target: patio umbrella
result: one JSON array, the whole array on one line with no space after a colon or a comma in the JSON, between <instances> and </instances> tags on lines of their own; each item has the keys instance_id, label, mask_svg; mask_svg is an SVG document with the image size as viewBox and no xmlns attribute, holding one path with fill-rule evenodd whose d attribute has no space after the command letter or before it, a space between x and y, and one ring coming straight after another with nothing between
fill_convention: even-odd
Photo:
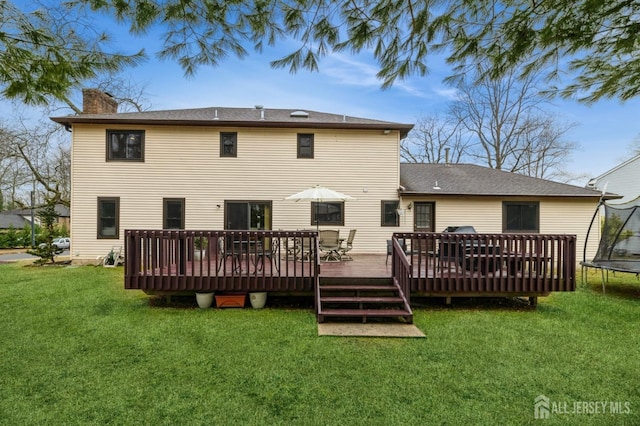
<instances>
[{"instance_id":1,"label":"patio umbrella","mask_svg":"<svg viewBox=\"0 0 640 426\"><path fill-rule=\"evenodd\" d=\"M284 199L287 200L300 201L325 202L329 202L350 201L355 200L355 198L331 189L318 185L289 196ZM319 225L317 219L317 203L316 206L316 221L317 229L319 229Z\"/></svg>"}]
</instances>

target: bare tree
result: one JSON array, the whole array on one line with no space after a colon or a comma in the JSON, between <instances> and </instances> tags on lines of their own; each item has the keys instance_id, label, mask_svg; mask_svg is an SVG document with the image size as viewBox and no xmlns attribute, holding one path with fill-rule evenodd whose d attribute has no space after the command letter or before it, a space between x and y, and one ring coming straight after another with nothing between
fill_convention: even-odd
<instances>
[{"instance_id":1,"label":"bare tree","mask_svg":"<svg viewBox=\"0 0 640 426\"><path fill-rule=\"evenodd\" d=\"M627 160L632 157L634 157L638 155L640 155L640 134L638 134L631 143L627 146L628 155L629 156L621 159L622 162Z\"/></svg>"},{"instance_id":2,"label":"bare tree","mask_svg":"<svg viewBox=\"0 0 640 426\"><path fill-rule=\"evenodd\" d=\"M521 142L514 151L513 161L510 165L512 171L534 177L559 180L575 179L567 174L563 166L570 154L579 147L577 143L563 140L564 135L574 125L569 123L559 124L549 113L529 118L524 126L525 130L522 135Z\"/></svg>"},{"instance_id":3,"label":"bare tree","mask_svg":"<svg viewBox=\"0 0 640 426\"><path fill-rule=\"evenodd\" d=\"M5 141L3 155L4 161L11 161L20 166L20 178L10 182L15 204L28 205L27 197L23 196L21 201L16 196L16 192L34 181L38 183L39 188L44 191L46 199L54 203L60 203L68 206L70 198L70 178L69 143L61 133L60 127L40 119L36 124L24 121L20 121L11 128L5 127L0 130Z\"/></svg>"},{"instance_id":4,"label":"bare tree","mask_svg":"<svg viewBox=\"0 0 640 426\"><path fill-rule=\"evenodd\" d=\"M564 141L563 137L573 125L569 123L559 124L555 118L543 111L546 99L539 94L534 75L519 80L515 71L498 80L493 80L487 77L470 80L474 83L462 82L458 87L460 98L451 105L450 112L474 138L466 153L476 162L492 168L514 172L542 178L550 178L562 169L562 163L577 146L575 143Z\"/></svg>"},{"instance_id":5,"label":"bare tree","mask_svg":"<svg viewBox=\"0 0 640 426\"><path fill-rule=\"evenodd\" d=\"M444 116L433 115L419 118L414 128L409 134L401 143L400 151L401 159L406 162L415 163L441 163L447 161L454 163L460 162L468 148L469 140L462 132L461 123L452 116Z\"/></svg>"},{"instance_id":6,"label":"bare tree","mask_svg":"<svg viewBox=\"0 0 640 426\"><path fill-rule=\"evenodd\" d=\"M38 191L42 193L45 200L66 205L70 204L70 138L63 128L49 120L48 116L63 110L81 111L81 96L78 90L77 96L66 99L64 104L58 103L40 107L36 110L28 109L14 102L15 117L11 120L11 125L0 123L0 194L4 194L5 208L29 206L30 202L29 192L33 181L37 181ZM94 87L110 92L119 103L119 111L143 111L148 108L149 103L145 96L145 86L137 84L123 77L115 77L94 83ZM35 115L40 118L24 118Z\"/></svg>"}]
</instances>

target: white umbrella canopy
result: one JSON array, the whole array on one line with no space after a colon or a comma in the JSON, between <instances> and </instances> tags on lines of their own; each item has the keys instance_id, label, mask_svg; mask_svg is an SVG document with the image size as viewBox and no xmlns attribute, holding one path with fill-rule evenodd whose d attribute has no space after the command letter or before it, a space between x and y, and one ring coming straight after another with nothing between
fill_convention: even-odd
<instances>
[{"instance_id":1,"label":"white umbrella canopy","mask_svg":"<svg viewBox=\"0 0 640 426\"><path fill-rule=\"evenodd\" d=\"M356 200L355 198L331 189L318 185L307 189L287 197L284 199L298 202L299 201L328 202L351 201ZM319 229L319 222L316 220L317 229ZM316 212L316 218L317 216L317 210Z\"/></svg>"},{"instance_id":2,"label":"white umbrella canopy","mask_svg":"<svg viewBox=\"0 0 640 426\"><path fill-rule=\"evenodd\" d=\"M322 186L317 185L307 189L298 193L286 197L285 200L301 201L316 201L320 202L339 201L350 201L355 200L355 198Z\"/></svg>"}]
</instances>

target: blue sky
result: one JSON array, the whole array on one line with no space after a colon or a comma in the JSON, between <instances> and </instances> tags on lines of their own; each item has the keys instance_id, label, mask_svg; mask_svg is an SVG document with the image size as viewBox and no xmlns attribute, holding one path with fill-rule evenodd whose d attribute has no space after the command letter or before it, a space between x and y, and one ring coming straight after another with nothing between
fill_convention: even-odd
<instances>
[{"instance_id":1,"label":"blue sky","mask_svg":"<svg viewBox=\"0 0 640 426\"><path fill-rule=\"evenodd\" d=\"M380 81L376 79L377 66L371 57L365 55L333 54L321 60L319 72L299 71L294 75L285 70L273 70L268 62L294 50L293 44L280 50L261 54L252 53L243 60L230 57L217 67L201 67L193 78L185 78L178 64L168 61L160 62L152 58L141 66L131 71L132 78L147 85L147 93L153 109L168 109L216 106L249 107L262 104L265 108L287 108L312 110L414 124L419 117L445 111L456 92L442 82L449 69L440 61L434 61L430 75L397 82L391 89L382 90ZM548 107L562 121L573 122L577 125L567 134L566 138L581 145L567 162L566 169L573 173L595 177L629 158L628 146L640 133L640 98L623 103L616 101L601 101L589 107L574 101L554 99Z\"/></svg>"},{"instance_id":2,"label":"blue sky","mask_svg":"<svg viewBox=\"0 0 640 426\"><path fill-rule=\"evenodd\" d=\"M106 17L93 18L96 27L103 25L114 38L113 48L124 53L133 53L144 47L150 59L141 65L126 72L126 76L137 84L146 85L146 96L153 109L173 109L214 106L247 107L262 105L266 108L285 108L313 110L369 118L407 123L414 123L422 116L445 112L449 102L456 93L442 82L449 70L440 57L431 58L429 65L431 72L426 76L396 82L392 88L383 91L375 75L378 69L374 59L366 54L353 56L346 53L332 54L321 61L319 72L300 71L294 75L283 69L273 70L268 63L295 50L299 45L283 41L278 43L277 49L268 49L260 55L249 49L250 55L242 60L230 56L217 67L201 67L194 77L187 78L175 61L157 61L154 56L161 44L161 36L151 34L143 38L131 38L124 26L114 24ZM549 107L560 121L576 122L575 126L566 137L581 146L566 163L566 169L572 173L595 177L629 158L627 146L640 135L640 98L624 103L616 101L601 101L591 106L586 106L573 101L555 99ZM29 3L19 0L15 3ZM586 180L574 183L584 184Z\"/></svg>"}]
</instances>

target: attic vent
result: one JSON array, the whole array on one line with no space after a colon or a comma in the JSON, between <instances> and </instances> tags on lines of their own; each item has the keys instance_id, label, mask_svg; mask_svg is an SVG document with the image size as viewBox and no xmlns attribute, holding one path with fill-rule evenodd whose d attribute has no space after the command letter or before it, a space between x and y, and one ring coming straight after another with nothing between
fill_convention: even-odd
<instances>
[{"instance_id":1,"label":"attic vent","mask_svg":"<svg viewBox=\"0 0 640 426\"><path fill-rule=\"evenodd\" d=\"M305 111L299 110L297 111L291 112L290 117L299 118L307 118L309 117L309 113Z\"/></svg>"}]
</instances>

